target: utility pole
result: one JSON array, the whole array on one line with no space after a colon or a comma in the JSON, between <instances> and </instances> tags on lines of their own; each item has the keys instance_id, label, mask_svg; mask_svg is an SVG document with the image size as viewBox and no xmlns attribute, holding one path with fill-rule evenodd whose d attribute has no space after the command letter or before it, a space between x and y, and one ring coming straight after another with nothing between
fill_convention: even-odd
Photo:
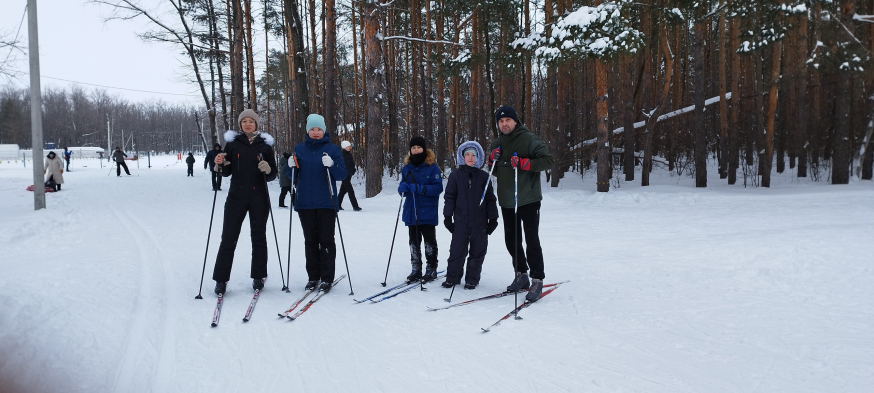
<instances>
[{"instance_id":1,"label":"utility pole","mask_svg":"<svg viewBox=\"0 0 874 393\"><path fill-rule=\"evenodd\" d=\"M43 173L39 169L40 165L37 165L37 156L42 163L43 145L40 72L37 15L36 0L27 0L28 24L29 60L31 108L33 167L34 195L34 210L46 209L46 205L44 181Z\"/></svg>"}]
</instances>

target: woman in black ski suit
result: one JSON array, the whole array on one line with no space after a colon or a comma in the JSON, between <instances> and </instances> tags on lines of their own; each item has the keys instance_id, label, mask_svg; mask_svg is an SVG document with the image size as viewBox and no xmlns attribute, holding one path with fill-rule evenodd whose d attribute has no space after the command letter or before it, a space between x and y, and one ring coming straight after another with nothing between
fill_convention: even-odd
<instances>
[{"instance_id":1,"label":"woman in black ski suit","mask_svg":"<svg viewBox=\"0 0 874 393\"><path fill-rule=\"evenodd\" d=\"M217 155L215 161L222 176L231 178L231 184L224 208L224 219L220 244L213 274L213 278L216 282L215 294L224 294L230 275L235 251L243 220L249 215L252 249L251 272L250 276L253 280L253 288L259 290L263 288L267 275L267 250L266 227L269 211L269 204L267 182L276 179L277 171L273 147L274 139L269 134L258 132L259 115L250 109L245 109L239 116L238 120L243 133L232 131L225 133L226 144L224 153Z\"/></svg>"}]
</instances>

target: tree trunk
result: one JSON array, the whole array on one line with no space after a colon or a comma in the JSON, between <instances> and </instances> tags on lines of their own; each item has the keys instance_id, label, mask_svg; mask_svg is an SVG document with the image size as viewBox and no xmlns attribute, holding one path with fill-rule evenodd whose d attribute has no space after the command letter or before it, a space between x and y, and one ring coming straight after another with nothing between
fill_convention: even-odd
<instances>
[{"instance_id":1,"label":"tree trunk","mask_svg":"<svg viewBox=\"0 0 874 393\"><path fill-rule=\"evenodd\" d=\"M367 72L365 76L367 80L367 117L366 121L367 139L366 198L376 197L382 190L382 179L384 164L382 142L383 134L382 113L383 79L384 71L382 64L380 43L377 37L379 29L376 0L365 0L362 16L364 20L366 43L366 64Z\"/></svg>"},{"instance_id":2,"label":"tree trunk","mask_svg":"<svg viewBox=\"0 0 874 393\"><path fill-rule=\"evenodd\" d=\"M245 45L247 64L248 75L247 78L248 82L249 108L257 112L257 98L255 74L254 65L252 27L251 0L245 0L244 4L245 8L244 18L245 24L245 29L246 45Z\"/></svg>"},{"instance_id":3,"label":"tree trunk","mask_svg":"<svg viewBox=\"0 0 874 393\"><path fill-rule=\"evenodd\" d=\"M794 150L798 160L797 167L797 177L801 178L807 177L808 159L808 123L810 108L810 101L808 97L808 78L807 65L808 27L808 18L802 15L799 19L798 33L796 37L794 61L798 70L798 80L796 84L795 107L795 122L793 142L795 143Z\"/></svg>"},{"instance_id":4,"label":"tree trunk","mask_svg":"<svg viewBox=\"0 0 874 393\"><path fill-rule=\"evenodd\" d=\"M609 180L612 168L610 154L608 123L607 80L607 68L601 59L595 59L595 66L596 105L597 119L597 192L609 192ZM596 0L596 5L601 2Z\"/></svg>"},{"instance_id":5,"label":"tree trunk","mask_svg":"<svg viewBox=\"0 0 874 393\"><path fill-rule=\"evenodd\" d=\"M318 58L316 26L316 6L314 0L309 0L310 44L309 52L311 57L309 77L307 81L309 84L309 91L311 92L309 106L311 112L322 112L321 98L320 91L321 87L320 79L321 73L317 72L318 68Z\"/></svg>"},{"instance_id":6,"label":"tree trunk","mask_svg":"<svg viewBox=\"0 0 874 393\"><path fill-rule=\"evenodd\" d=\"M309 95L306 58L304 45L303 28L297 0L284 0L284 6L286 18L285 26L287 34L288 51L290 54L288 64L288 75L292 83L292 92L294 99L294 126L289 131L291 135L298 135L305 130L306 118L310 111L310 102Z\"/></svg>"},{"instance_id":7,"label":"tree trunk","mask_svg":"<svg viewBox=\"0 0 874 393\"><path fill-rule=\"evenodd\" d=\"M232 82L233 112L230 116L234 123L234 129L240 130L240 126L236 121L239 114L245 109L244 98L243 73L243 13L241 4L241 0L231 0L233 7L233 44L231 52L232 58Z\"/></svg>"},{"instance_id":8,"label":"tree trunk","mask_svg":"<svg viewBox=\"0 0 874 393\"><path fill-rule=\"evenodd\" d=\"M729 186L736 184L737 176L737 171L739 164L739 148L738 144L740 127L739 114L742 98L740 87L741 73L741 69L740 56L737 52L739 42L740 22L738 18L734 18L730 21L729 30L729 48L731 55L731 86L732 97L730 104L729 122L728 165L727 174Z\"/></svg>"},{"instance_id":9,"label":"tree trunk","mask_svg":"<svg viewBox=\"0 0 874 393\"><path fill-rule=\"evenodd\" d=\"M773 44L772 53L772 60L771 64L772 68L770 78L769 101L764 145L765 149L762 165L762 172L761 187L770 187L770 179L774 150L774 132L777 107L778 93L778 87L777 83L780 76L780 70L782 55L782 42L779 41Z\"/></svg>"},{"instance_id":10,"label":"tree trunk","mask_svg":"<svg viewBox=\"0 0 874 393\"><path fill-rule=\"evenodd\" d=\"M629 56L625 56L625 60L624 91L625 95L624 100L624 126L623 137L624 155L623 153L624 162L623 169L626 181L634 181L634 87L633 83L634 79L635 57Z\"/></svg>"},{"instance_id":11,"label":"tree trunk","mask_svg":"<svg viewBox=\"0 0 874 393\"><path fill-rule=\"evenodd\" d=\"M323 61L325 68L324 78L325 82L324 106L323 111L325 117L327 130L325 131L338 136L337 117L336 76L337 67L336 60L336 23L335 0L325 0L324 5L326 11L325 18L325 27L326 31L325 40L325 54Z\"/></svg>"},{"instance_id":12,"label":"tree trunk","mask_svg":"<svg viewBox=\"0 0 874 393\"><path fill-rule=\"evenodd\" d=\"M726 69L727 64L726 41L726 20L725 9L720 14L717 26L719 31L718 38L718 48L719 56L718 60L719 96L719 117L720 133L719 144L721 151L719 163L719 171L720 179L724 179L728 177L729 160L730 152L729 153L730 140L728 122L728 103L725 97L727 92ZM719 2L723 4L724 0Z\"/></svg>"},{"instance_id":13,"label":"tree trunk","mask_svg":"<svg viewBox=\"0 0 874 393\"><path fill-rule=\"evenodd\" d=\"M696 179L696 187L707 187L707 134L706 121L704 113L705 91L704 92L705 78L704 70L706 22L699 19L694 25L694 39L693 72L695 116L694 137L694 155Z\"/></svg>"}]
</instances>

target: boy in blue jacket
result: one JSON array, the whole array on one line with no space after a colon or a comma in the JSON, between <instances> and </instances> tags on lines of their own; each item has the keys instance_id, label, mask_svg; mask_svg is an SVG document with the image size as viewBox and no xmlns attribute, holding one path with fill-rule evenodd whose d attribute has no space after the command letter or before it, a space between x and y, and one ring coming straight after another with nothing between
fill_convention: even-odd
<instances>
[{"instance_id":1,"label":"boy in blue jacket","mask_svg":"<svg viewBox=\"0 0 874 393\"><path fill-rule=\"evenodd\" d=\"M330 135L325 129L324 118L317 114L310 114L307 119L307 135L305 141L295 146L294 155L288 161L288 167L285 172L287 177L296 185L296 193L292 195L294 202L294 209L298 214L304 236L306 267L308 279L305 289L310 290L318 287L321 292L329 292L335 275L336 246L335 241L335 219L337 213L334 200L337 194L335 181L341 181L348 175L340 148L330 142Z\"/></svg>"},{"instance_id":2,"label":"boy in blue jacket","mask_svg":"<svg viewBox=\"0 0 874 393\"><path fill-rule=\"evenodd\" d=\"M452 235L446 281L441 285L445 288L450 288L460 283L464 267L465 257L467 257L467 269L465 275L465 289L474 289L479 284L482 267L488 244L488 237L497 227L498 212L495 195L487 172L481 169L485 156L482 148L477 142L469 141L462 144L457 151L457 163L459 167L450 174L444 196L444 225Z\"/></svg>"},{"instance_id":3,"label":"boy in blue jacket","mask_svg":"<svg viewBox=\"0 0 874 393\"><path fill-rule=\"evenodd\" d=\"M406 197L403 208L403 220L409 231L409 243L411 252L412 272L407 278L408 283L419 281L429 282L437 278L438 252L436 237L436 227L439 223L438 216L438 205L439 197L443 190L442 177L441 172L436 164L435 154L427 148L425 139L417 136L412 138L409 144L410 152L405 158L406 165L402 168L401 181L398 188L398 192ZM423 276L422 267L421 244L424 237L425 246L426 268Z\"/></svg>"}]
</instances>

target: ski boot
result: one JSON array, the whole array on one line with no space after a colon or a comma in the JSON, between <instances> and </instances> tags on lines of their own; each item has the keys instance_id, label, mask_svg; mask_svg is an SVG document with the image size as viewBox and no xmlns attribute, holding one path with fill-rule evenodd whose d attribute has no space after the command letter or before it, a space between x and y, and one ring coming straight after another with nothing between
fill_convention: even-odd
<instances>
[{"instance_id":1,"label":"ski boot","mask_svg":"<svg viewBox=\"0 0 874 393\"><path fill-rule=\"evenodd\" d=\"M519 273L517 272L516 276L511 284L507 288L507 292L513 293L518 292L529 289L530 283L527 273Z\"/></svg>"},{"instance_id":2,"label":"ski boot","mask_svg":"<svg viewBox=\"0 0 874 393\"><path fill-rule=\"evenodd\" d=\"M254 290L259 291L263 289L264 287L264 283L266 282L266 278L255 278L257 279L253 279L253 288Z\"/></svg>"},{"instance_id":3,"label":"ski boot","mask_svg":"<svg viewBox=\"0 0 874 393\"><path fill-rule=\"evenodd\" d=\"M435 265L430 265L430 264L426 266L425 274L422 277L423 283L427 283L436 279L437 277L437 269L436 271L437 266Z\"/></svg>"},{"instance_id":4,"label":"ski boot","mask_svg":"<svg viewBox=\"0 0 874 393\"><path fill-rule=\"evenodd\" d=\"M464 289L469 290L475 289L477 285L475 284L467 283L464 285Z\"/></svg>"},{"instance_id":5,"label":"ski boot","mask_svg":"<svg viewBox=\"0 0 874 393\"><path fill-rule=\"evenodd\" d=\"M322 281L319 287L319 291L325 293L329 293L332 288L332 283L329 281Z\"/></svg>"},{"instance_id":6,"label":"ski boot","mask_svg":"<svg viewBox=\"0 0 874 393\"><path fill-rule=\"evenodd\" d=\"M536 279L532 279L530 288L526 296L526 302L533 302L537 301L540 297L542 293L543 285L542 279L538 279L534 278Z\"/></svg>"},{"instance_id":7,"label":"ski boot","mask_svg":"<svg viewBox=\"0 0 874 393\"><path fill-rule=\"evenodd\" d=\"M310 290L314 290L318 287L320 280L311 280L309 281L308 281L305 287L305 290L310 291Z\"/></svg>"},{"instance_id":8,"label":"ski boot","mask_svg":"<svg viewBox=\"0 0 874 393\"><path fill-rule=\"evenodd\" d=\"M406 283L409 284L414 282L418 282L422 277L421 267L419 266L413 265L412 272L408 275L406 279Z\"/></svg>"},{"instance_id":9,"label":"ski boot","mask_svg":"<svg viewBox=\"0 0 874 393\"><path fill-rule=\"evenodd\" d=\"M217 281L216 284L215 289L215 293L218 295L222 295L226 292L226 288L227 282L221 282Z\"/></svg>"},{"instance_id":10,"label":"ski boot","mask_svg":"<svg viewBox=\"0 0 874 393\"><path fill-rule=\"evenodd\" d=\"M455 286L456 284L451 283L447 281L446 281L441 284L441 286L444 288L451 288Z\"/></svg>"}]
</instances>

